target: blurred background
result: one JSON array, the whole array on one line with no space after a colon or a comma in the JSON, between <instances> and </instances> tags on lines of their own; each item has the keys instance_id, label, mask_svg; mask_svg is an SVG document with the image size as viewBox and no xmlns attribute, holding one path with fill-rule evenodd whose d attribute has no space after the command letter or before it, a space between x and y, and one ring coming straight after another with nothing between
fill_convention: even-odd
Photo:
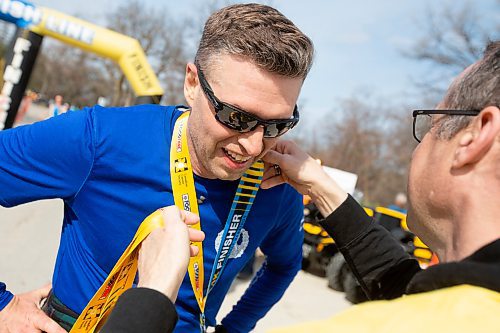
<instances>
[{"instance_id":1,"label":"blurred background","mask_svg":"<svg viewBox=\"0 0 500 333\"><path fill-rule=\"evenodd\" d=\"M357 175L355 197L381 219L379 223L391 222L404 247L414 246L414 239L401 231L405 215L376 209L394 204L395 195L406 190L407 170L415 144L412 134L412 109L434 109L455 75L479 58L488 40L500 40L500 0L423 0L419 1L383 0L348 0L322 1L276 0L256 2L272 5L282 12L313 40L316 50L315 63L304 84L298 104L301 115L301 124L287 134L325 165ZM193 60L204 22L211 12L236 1L185 0L160 2L155 0L93 0L79 1L57 0L37 0L34 4L59 11L138 39L164 91L161 104L184 104L183 83L185 64ZM113 62L50 38L45 38L25 94L33 100L16 125L26 124L52 116L52 108L58 104L63 111L94 105L129 105L134 103L135 95L121 69ZM3 254L0 264L0 280L6 282L11 291L20 292L36 288L50 280L61 228L62 204L61 200L49 200L7 209L0 207L0 248ZM310 226L306 233L304 256L307 272L301 272L281 301L259 324L255 332L264 332L269 328L327 317L350 306L350 302L362 301L338 291L353 282L345 282L348 276L331 240L315 227L311 214L315 208L310 206L305 212L306 221ZM0 21L0 65L4 66L7 49L15 30L15 25ZM228 312L249 281L238 280L221 309L221 316Z\"/></svg>"}]
</instances>

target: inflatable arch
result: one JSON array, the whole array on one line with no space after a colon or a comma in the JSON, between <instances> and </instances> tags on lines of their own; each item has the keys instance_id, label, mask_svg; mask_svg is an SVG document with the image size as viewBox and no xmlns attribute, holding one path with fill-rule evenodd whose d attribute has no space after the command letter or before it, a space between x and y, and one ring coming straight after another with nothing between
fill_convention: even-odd
<instances>
[{"instance_id":1,"label":"inflatable arch","mask_svg":"<svg viewBox=\"0 0 500 333\"><path fill-rule=\"evenodd\" d=\"M112 60L118 64L127 78L137 97L136 104L153 103L159 103L164 91L147 60L145 53L137 40L130 37L48 8L36 6L28 2L20 0L0 0L0 19L16 24L18 28L8 53L4 72L4 84L1 91L0 108L0 130L12 127L18 108L25 90L44 35L49 36L70 45Z\"/></svg>"}]
</instances>

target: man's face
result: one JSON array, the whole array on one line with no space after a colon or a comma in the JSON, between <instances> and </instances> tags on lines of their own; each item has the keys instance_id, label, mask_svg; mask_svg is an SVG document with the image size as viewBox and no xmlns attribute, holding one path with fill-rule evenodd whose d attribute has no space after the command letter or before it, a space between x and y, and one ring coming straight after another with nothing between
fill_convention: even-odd
<instances>
[{"instance_id":1,"label":"man's face","mask_svg":"<svg viewBox=\"0 0 500 333\"><path fill-rule=\"evenodd\" d=\"M207 178L216 178L226 180L232 180L240 178L248 167L267 152L276 142L277 138L264 138L261 125L251 132L240 133L225 126L215 119L215 110L201 88L197 75L197 69L193 64L189 64L186 71L185 90L186 99L192 109L187 128L193 169L197 175ZM291 118L303 82L302 78L289 78L270 73L239 57L224 55L218 56L212 67L203 70L207 80L217 98L223 102L230 104L248 112L263 120Z\"/></svg>"},{"instance_id":2,"label":"man's face","mask_svg":"<svg viewBox=\"0 0 500 333\"><path fill-rule=\"evenodd\" d=\"M440 222L449 218L450 207L461 204L456 202L458 187L456 181L457 177L452 172L452 164L460 138L460 132L449 140L441 139L435 135L441 124L443 115L432 115L431 130L423 138L413 152L408 181L408 196L409 200L408 223L409 228L430 246L435 237L441 235L443 226ZM461 82L462 78L475 67L477 63L468 67L454 80L449 89L450 91ZM444 100L436 108L444 110L449 109Z\"/></svg>"},{"instance_id":3,"label":"man's face","mask_svg":"<svg viewBox=\"0 0 500 333\"><path fill-rule=\"evenodd\" d=\"M440 139L436 137L435 132L439 126L442 115L433 115L433 126L414 150L410 167L408 186L409 205L408 216L408 224L409 228L426 242L432 242L435 235L440 235L440 227L439 220L446 218L448 209L453 203L451 199L454 188L451 167L456 146L457 135L450 140Z\"/></svg>"}]
</instances>

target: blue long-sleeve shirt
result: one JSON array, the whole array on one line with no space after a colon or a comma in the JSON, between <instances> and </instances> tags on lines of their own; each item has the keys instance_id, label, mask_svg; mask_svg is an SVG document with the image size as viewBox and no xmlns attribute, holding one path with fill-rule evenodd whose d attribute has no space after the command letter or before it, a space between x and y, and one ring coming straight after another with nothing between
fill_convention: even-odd
<instances>
[{"instance_id":1,"label":"blue long-sleeve shirt","mask_svg":"<svg viewBox=\"0 0 500 333\"><path fill-rule=\"evenodd\" d=\"M7 290L6 291L6 286L4 283L0 282L0 311L12 300L13 296L13 294Z\"/></svg>"},{"instance_id":2,"label":"blue long-sleeve shirt","mask_svg":"<svg viewBox=\"0 0 500 333\"><path fill-rule=\"evenodd\" d=\"M170 176L170 146L174 123L181 113L174 107L145 105L123 108L108 108L96 107L72 112L38 123L0 132L0 204L8 207L40 199L59 198L64 199L64 212L63 229L52 282L54 293L68 307L78 313L82 311L131 240L137 228L144 218L158 208L173 204ZM243 297L222 322L232 332L248 332L282 295L301 266L301 248L303 233L301 229L302 209L301 197L290 186L281 186L268 190L260 189L236 247L218 283L211 292L206 305L206 317L208 325L214 325L216 315L233 279L259 246L267 256L266 263ZM216 238L223 228L238 182L205 179L195 176L196 195L206 197L200 208L201 224L206 236L203 246L204 253L205 291L216 253ZM187 274L175 303L179 313L178 332L195 332L199 326L199 311ZM0 301L10 295L0 287Z\"/></svg>"}]
</instances>

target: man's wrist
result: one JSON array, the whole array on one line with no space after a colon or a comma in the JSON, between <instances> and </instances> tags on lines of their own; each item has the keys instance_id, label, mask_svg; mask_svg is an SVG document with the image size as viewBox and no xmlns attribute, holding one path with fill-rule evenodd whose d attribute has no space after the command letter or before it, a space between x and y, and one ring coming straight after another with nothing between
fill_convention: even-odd
<instances>
[{"instance_id":1,"label":"man's wrist","mask_svg":"<svg viewBox=\"0 0 500 333\"><path fill-rule=\"evenodd\" d=\"M178 274L171 276L165 276L156 278L152 277L144 278L143 280L139 279L138 287L140 287L152 289L162 293L167 297L173 302L175 302L178 294L178 291L182 283L182 278L179 277Z\"/></svg>"},{"instance_id":2,"label":"man's wrist","mask_svg":"<svg viewBox=\"0 0 500 333\"><path fill-rule=\"evenodd\" d=\"M310 192L310 196L312 200L323 216L326 217L335 211L346 199L348 194L339 187L335 181L328 177L326 177L323 181L319 182L312 186Z\"/></svg>"}]
</instances>

